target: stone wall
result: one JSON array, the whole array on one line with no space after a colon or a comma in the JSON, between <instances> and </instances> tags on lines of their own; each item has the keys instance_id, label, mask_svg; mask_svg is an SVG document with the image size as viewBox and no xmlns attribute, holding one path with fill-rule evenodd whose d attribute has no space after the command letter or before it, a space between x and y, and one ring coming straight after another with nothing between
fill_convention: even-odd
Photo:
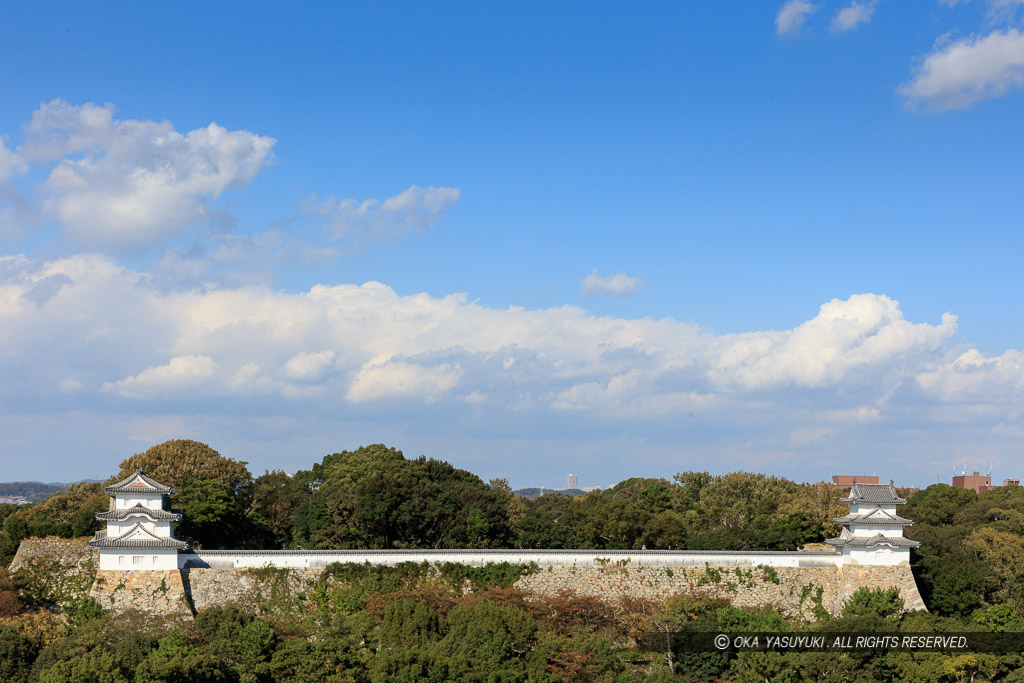
<instances>
[{"instance_id":1,"label":"stone wall","mask_svg":"<svg viewBox=\"0 0 1024 683\"><path fill-rule=\"evenodd\" d=\"M11 573L20 572L26 580L26 591L32 594L32 598L47 603L58 604L86 595L94 581L98 564L98 551L87 547L87 538L71 539L54 537L24 539L9 567Z\"/></svg>"},{"instance_id":2,"label":"stone wall","mask_svg":"<svg viewBox=\"0 0 1024 683\"><path fill-rule=\"evenodd\" d=\"M636 565L627 557L604 552L608 557L568 566L552 563L519 580L517 587L541 596L569 591L613 601L627 597L660 600L679 593L725 598L738 607L772 606L789 615L812 617L817 609L839 614L846 599L859 588L899 587L907 610L925 609L909 566L768 566L746 563L740 566L723 564L726 554L706 557L699 567L687 559L686 566ZM191 568L163 571L96 571L98 552L85 546L85 539L43 538L23 541L10 568L33 572L46 582L55 602L89 593L109 610L141 609L163 614L188 613L231 602L256 611L269 604L300 603L323 568Z\"/></svg>"},{"instance_id":3,"label":"stone wall","mask_svg":"<svg viewBox=\"0 0 1024 683\"><path fill-rule=\"evenodd\" d=\"M212 606L228 604L237 604L248 610L259 612L267 604L300 602L309 591L311 582L316 581L323 569L187 569L182 571L195 609L198 613Z\"/></svg>"},{"instance_id":4,"label":"stone wall","mask_svg":"<svg viewBox=\"0 0 1024 683\"><path fill-rule=\"evenodd\" d=\"M771 606L785 614L813 619L817 608L823 609L833 615L839 614L846 600L859 588L899 588L907 610L925 609L909 566L881 567L751 567L657 568L608 563L604 566L568 568L560 567L541 568L537 573L521 578L516 587L541 595L554 595L566 590L611 601L627 598L661 600L683 592L700 597L724 598L737 607Z\"/></svg>"},{"instance_id":5,"label":"stone wall","mask_svg":"<svg viewBox=\"0 0 1024 683\"><path fill-rule=\"evenodd\" d=\"M129 610L139 610L161 615L180 614L190 615L192 611L182 578L182 571L175 570L150 570L128 571L104 570L98 571L89 594L99 602L103 608L119 612Z\"/></svg>"},{"instance_id":6,"label":"stone wall","mask_svg":"<svg viewBox=\"0 0 1024 683\"><path fill-rule=\"evenodd\" d=\"M909 567L813 567L795 568L733 567L675 568L631 567L626 564L607 563L603 566L581 567L544 567L518 581L515 587L542 596L569 591L610 601L632 598L659 600L681 593L704 597L724 598L737 607L771 606L788 615L814 619L817 610L822 609L834 615L840 613L845 602L858 588L899 588L907 610L925 609ZM190 569L184 571L194 607L198 611L217 605L233 603L258 612L266 604L301 601L322 569Z\"/></svg>"},{"instance_id":7,"label":"stone wall","mask_svg":"<svg viewBox=\"0 0 1024 683\"><path fill-rule=\"evenodd\" d=\"M72 539L57 537L44 537L42 538L29 538L22 541L9 567L9 571L13 572L30 564L47 565L60 565L67 568L80 568L88 564L98 567L98 551L86 546L88 538L78 538Z\"/></svg>"}]
</instances>

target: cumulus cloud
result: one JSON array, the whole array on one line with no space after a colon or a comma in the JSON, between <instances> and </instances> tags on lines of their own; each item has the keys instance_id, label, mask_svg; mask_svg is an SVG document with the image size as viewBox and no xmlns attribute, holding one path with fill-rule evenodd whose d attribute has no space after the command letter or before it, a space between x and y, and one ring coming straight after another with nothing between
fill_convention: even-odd
<instances>
[{"instance_id":1,"label":"cumulus cloud","mask_svg":"<svg viewBox=\"0 0 1024 683\"><path fill-rule=\"evenodd\" d=\"M838 32L846 32L855 28L864 23L869 22L876 8L877 0L869 0L865 2L860 2L854 1L847 7L840 9L834 16L831 25L832 30Z\"/></svg>"},{"instance_id":2,"label":"cumulus cloud","mask_svg":"<svg viewBox=\"0 0 1024 683\"><path fill-rule=\"evenodd\" d=\"M316 381L323 377L324 373L330 368L336 354L331 350L323 350L315 353L302 352L295 355L284 364L284 375L289 378L306 381Z\"/></svg>"},{"instance_id":3,"label":"cumulus cloud","mask_svg":"<svg viewBox=\"0 0 1024 683\"><path fill-rule=\"evenodd\" d=\"M381 364L369 363L359 370L347 391L346 398L355 403L359 403L386 398L420 398L430 402L436 400L457 385L461 372L457 365L447 364L429 367L398 360L393 360Z\"/></svg>"},{"instance_id":4,"label":"cumulus cloud","mask_svg":"<svg viewBox=\"0 0 1024 683\"><path fill-rule=\"evenodd\" d=\"M185 391L196 397L334 397L355 405L396 398L434 402L445 399L490 406L549 408L578 413L650 417L718 409L781 391L795 402L801 391L822 420L837 421L841 415L878 418L895 389L912 385L929 400L946 401L966 391L1019 400L1022 361L1015 351L998 356L951 351L957 317L947 313L938 324L908 322L896 301L883 295L861 294L824 303L814 317L789 330L712 335L694 325L671 320L595 317L574 306L535 310L488 308L457 294L437 298L424 294L400 296L384 284L316 286L305 292L290 293L255 287L166 291L153 285L150 278L95 255L45 261L0 256L0 344L9 352L0 363L4 377L25 376L25 383L10 382L6 390L17 392L34 385L55 387L74 377L76 395L87 395L89 385L126 400L173 398ZM830 405L820 405L822 392L832 397ZM74 355L66 347L74 339Z\"/></svg>"},{"instance_id":5,"label":"cumulus cloud","mask_svg":"<svg viewBox=\"0 0 1024 683\"><path fill-rule=\"evenodd\" d=\"M368 420L364 438L384 438L408 420L430 420L427 430L439 440L445 425L488 433L528 431L537 438L564 438L569 425L592 440L620 420L645 422L649 434L713 424L716 443L731 441L734 452L805 451L825 442L833 449L852 431L894 429L893 425L972 425L981 433L1012 433L1024 414L1024 355L1014 349L995 355L957 345L955 315L932 322L907 321L897 301L874 293L825 302L807 321L790 329L716 335L693 324L669 319L597 317L573 306L531 310L490 308L461 294L401 296L383 283L320 285L295 293L260 287L165 289L146 274L126 268L101 255L79 255L55 260L0 256L0 405L46 412L57 394L62 404L96 412L99 421L121 411L178 410L184 397L194 412L185 422L219 416L223 429L250 406L300 439L307 414L326 421L342 415ZM950 448L937 431L934 447Z\"/></svg>"},{"instance_id":6,"label":"cumulus cloud","mask_svg":"<svg viewBox=\"0 0 1024 683\"><path fill-rule=\"evenodd\" d=\"M102 387L103 391L116 393L128 398L151 398L178 394L184 390L196 390L217 371L218 365L209 356L201 355L175 356L166 364L147 368L137 375L112 382L105 382Z\"/></svg>"},{"instance_id":7,"label":"cumulus cloud","mask_svg":"<svg viewBox=\"0 0 1024 683\"><path fill-rule=\"evenodd\" d=\"M965 108L984 100L1003 96L1024 85L1024 33L1014 28L1005 28L981 37L974 36L951 42L941 38L932 51L924 57L912 80L898 87L898 93L906 98L907 107L915 108L923 105L938 111Z\"/></svg>"},{"instance_id":8,"label":"cumulus cloud","mask_svg":"<svg viewBox=\"0 0 1024 683\"><path fill-rule=\"evenodd\" d=\"M610 294L616 296L625 296L633 293L644 283L641 279L629 276L624 273L617 273L606 276L599 275L596 269L582 279L580 289L582 293L591 295L600 294Z\"/></svg>"},{"instance_id":9,"label":"cumulus cloud","mask_svg":"<svg viewBox=\"0 0 1024 683\"><path fill-rule=\"evenodd\" d=\"M948 363L921 372L914 377L925 392L946 402L977 404L980 398L988 402L1018 405L1024 390L1024 352L1010 350L999 356L987 356L975 349L969 349Z\"/></svg>"},{"instance_id":10,"label":"cumulus cloud","mask_svg":"<svg viewBox=\"0 0 1024 683\"><path fill-rule=\"evenodd\" d=\"M821 306L818 315L792 330L781 332L760 332L725 336L717 340L712 355L712 372L717 385L753 389L790 384L808 387L819 387L860 377L908 354L918 354L936 350L956 332L956 316L946 313L940 325L914 324L905 320L897 302L887 297L866 294L852 296L847 300L834 300Z\"/></svg>"},{"instance_id":11,"label":"cumulus cloud","mask_svg":"<svg viewBox=\"0 0 1024 683\"><path fill-rule=\"evenodd\" d=\"M449 187L421 187L413 185L397 195L381 200L374 198L363 200L330 198L320 203L314 199L306 204L307 211L326 218L332 238L348 240L358 247L381 242L392 242L413 233L420 234L435 225L447 211L457 203L461 194L461 189Z\"/></svg>"},{"instance_id":12,"label":"cumulus cloud","mask_svg":"<svg viewBox=\"0 0 1024 683\"><path fill-rule=\"evenodd\" d=\"M229 188L245 188L271 160L275 139L241 130L232 132L215 123L182 134L169 122L115 119L113 105L73 105L55 99L35 111L25 130L25 142L17 149L18 162L53 166L48 177L39 187L42 213L57 222L69 237L84 245L140 249L165 241L193 225L211 218L210 203ZM0 153L0 173L13 164Z\"/></svg>"},{"instance_id":13,"label":"cumulus cloud","mask_svg":"<svg viewBox=\"0 0 1024 683\"><path fill-rule=\"evenodd\" d=\"M794 35L799 32L807 17L817 11L821 7L806 0L788 0L780 10L775 19L776 28L778 35Z\"/></svg>"}]
</instances>

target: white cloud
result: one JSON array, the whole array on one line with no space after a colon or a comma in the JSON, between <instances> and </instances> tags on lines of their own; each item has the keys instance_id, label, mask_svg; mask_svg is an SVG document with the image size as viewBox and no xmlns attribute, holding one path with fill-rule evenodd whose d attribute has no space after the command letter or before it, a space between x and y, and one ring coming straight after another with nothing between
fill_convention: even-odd
<instances>
[{"instance_id":1,"label":"white cloud","mask_svg":"<svg viewBox=\"0 0 1024 683\"><path fill-rule=\"evenodd\" d=\"M834 422L848 422L861 423L877 421L883 417L880 409L876 407L866 406L859 406L854 408L825 411L823 417Z\"/></svg>"},{"instance_id":2,"label":"white cloud","mask_svg":"<svg viewBox=\"0 0 1024 683\"><path fill-rule=\"evenodd\" d=\"M171 395L187 390L197 389L216 372L219 365L208 356L202 355L175 356L165 365L148 367L137 375L113 382L105 382L102 387L103 391L116 393L129 398L150 398Z\"/></svg>"},{"instance_id":3,"label":"white cloud","mask_svg":"<svg viewBox=\"0 0 1024 683\"><path fill-rule=\"evenodd\" d=\"M421 187L413 185L400 193L382 201L378 199L367 199L360 202L354 199L339 199L330 198L322 202L313 200L307 203L307 211L327 217L332 238L350 240L358 248L374 243L395 241L412 233L421 234L439 221L446 211L458 202L461 192L458 188L444 187Z\"/></svg>"},{"instance_id":4,"label":"white cloud","mask_svg":"<svg viewBox=\"0 0 1024 683\"><path fill-rule=\"evenodd\" d=\"M490 398L484 393L478 391L474 391L468 394L461 394L456 397L459 400L469 404L475 404L473 405L484 404L490 402Z\"/></svg>"},{"instance_id":5,"label":"white cloud","mask_svg":"<svg viewBox=\"0 0 1024 683\"><path fill-rule=\"evenodd\" d=\"M906 98L908 107L926 106L936 110L962 109L980 101L1005 95L1024 85L1024 33L1014 28L1005 28L981 37L974 36L950 43L940 40L929 54L925 56L913 79L898 88L898 93Z\"/></svg>"},{"instance_id":6,"label":"white cloud","mask_svg":"<svg viewBox=\"0 0 1024 683\"><path fill-rule=\"evenodd\" d=\"M936 350L956 332L956 317L948 313L943 316L941 325L914 324L905 320L897 302L889 298L870 294L861 294L823 304L816 317L791 330L783 332L759 332L725 336L718 339L712 352L714 381L718 386L756 389L790 384L807 387L819 387L840 383L846 380L876 379L869 374L906 354L920 354Z\"/></svg>"},{"instance_id":7,"label":"white cloud","mask_svg":"<svg viewBox=\"0 0 1024 683\"><path fill-rule=\"evenodd\" d=\"M23 173L27 168L27 163L18 155L6 147L3 137L0 137L0 183L4 183L13 176Z\"/></svg>"},{"instance_id":8,"label":"white cloud","mask_svg":"<svg viewBox=\"0 0 1024 683\"><path fill-rule=\"evenodd\" d=\"M677 391L665 390L658 371L634 369L612 377L605 382L591 382L575 385L557 395L551 404L554 409L588 411L606 415L651 418L682 414L694 410L702 410L712 407L716 400L714 394L702 394L692 391Z\"/></svg>"},{"instance_id":9,"label":"white cloud","mask_svg":"<svg viewBox=\"0 0 1024 683\"><path fill-rule=\"evenodd\" d=\"M314 353L302 352L289 359L284 366L284 373L286 377L304 381L315 381L320 379L331 366L336 354L331 350L324 350Z\"/></svg>"},{"instance_id":10,"label":"white cloud","mask_svg":"<svg viewBox=\"0 0 1024 683\"><path fill-rule=\"evenodd\" d=\"M70 379L65 379L60 382L58 386L59 393L67 394L74 393L83 389L83 385L78 381Z\"/></svg>"},{"instance_id":11,"label":"white cloud","mask_svg":"<svg viewBox=\"0 0 1024 683\"><path fill-rule=\"evenodd\" d=\"M249 411L277 421L296 439L306 439L302 420L314 415L321 427L334 419L363 420L362 432L338 431L347 439L386 439L417 420L433 442L527 434L533 439L565 439L575 433L593 448L623 421L643 420L646 435L672 441L681 429L714 434L703 448L708 453L730 452L732 466L756 466L755 455L790 449L803 453L824 442L833 450L870 431L875 441L898 444L900 429L927 431L929 447L945 454L953 446L944 425L976 434L1012 433L1024 416L1024 354L1013 349L996 356L955 345L956 318L948 314L935 324L906 321L897 301L874 293L826 302L812 318L790 329L715 336L693 324L666 319L598 317L572 305L538 310L489 308L464 296L399 295L382 283L323 285L295 293L259 287L169 290L156 286L149 275L121 267L102 255L80 255L46 262L10 255L0 260L0 405L26 413L47 411L58 389L62 404L109 421L121 412L179 410L183 397L191 407L182 424L217 419L223 436L238 416ZM715 455L702 466L723 462Z\"/></svg>"},{"instance_id":12,"label":"white cloud","mask_svg":"<svg viewBox=\"0 0 1024 683\"><path fill-rule=\"evenodd\" d=\"M974 349L969 349L951 361L923 371L916 376L916 380L926 394L944 402L976 404L980 402L1019 405L1024 392L1024 354L1016 350L1009 350L998 356L987 356Z\"/></svg>"},{"instance_id":13,"label":"white cloud","mask_svg":"<svg viewBox=\"0 0 1024 683\"><path fill-rule=\"evenodd\" d=\"M448 364L432 367L427 367L398 360L393 360L382 364L370 363L361 368L349 388L345 398L354 403L358 403L389 398L422 398L433 402L457 385L461 373L458 366Z\"/></svg>"},{"instance_id":14,"label":"white cloud","mask_svg":"<svg viewBox=\"0 0 1024 683\"><path fill-rule=\"evenodd\" d=\"M990 21L994 22L998 22L1002 21L1009 22L1015 21L1018 11L1024 8L1024 0L988 0L988 16Z\"/></svg>"},{"instance_id":15,"label":"white cloud","mask_svg":"<svg viewBox=\"0 0 1024 683\"><path fill-rule=\"evenodd\" d=\"M799 32L807 17L817 11L821 7L806 0L788 0L780 10L775 19L776 28L778 35L793 35Z\"/></svg>"},{"instance_id":16,"label":"white cloud","mask_svg":"<svg viewBox=\"0 0 1024 683\"><path fill-rule=\"evenodd\" d=\"M864 2L853 1L850 6L840 9L833 18L831 25L832 30L838 32L847 32L870 20L876 8L877 0L868 0Z\"/></svg>"},{"instance_id":17,"label":"white cloud","mask_svg":"<svg viewBox=\"0 0 1024 683\"><path fill-rule=\"evenodd\" d=\"M617 273L607 276L598 275L596 269L582 279L580 289L583 294L609 294L617 296L625 296L633 293L644 283L641 279L629 276L624 273Z\"/></svg>"},{"instance_id":18,"label":"white cloud","mask_svg":"<svg viewBox=\"0 0 1024 683\"><path fill-rule=\"evenodd\" d=\"M141 249L165 241L193 225L212 217L209 203L228 188L245 188L270 161L274 139L244 131L229 131L215 123L183 134L176 131L170 122L116 120L112 105L72 105L55 99L34 112L31 123L25 128L26 140L18 149L19 158L35 164L55 164L46 181L40 185L43 212L61 225L68 236L85 245Z\"/></svg>"}]
</instances>

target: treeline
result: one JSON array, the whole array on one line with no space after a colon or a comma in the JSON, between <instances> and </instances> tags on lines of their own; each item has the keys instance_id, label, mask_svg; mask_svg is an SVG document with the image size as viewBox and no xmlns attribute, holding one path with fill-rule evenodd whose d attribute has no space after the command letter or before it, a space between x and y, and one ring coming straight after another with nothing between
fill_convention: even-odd
<instances>
[{"instance_id":1,"label":"treeline","mask_svg":"<svg viewBox=\"0 0 1024 683\"><path fill-rule=\"evenodd\" d=\"M205 548L322 548L355 549L419 548L572 548L615 549L666 548L762 550L793 550L837 532L830 519L845 513L836 488L826 484L808 485L765 475L739 472L718 476L694 472L679 473L672 479L629 479L607 490L576 497L546 495L533 500L513 496L506 480L485 483L471 473L425 456L407 460L400 451L378 444L335 453L290 477L278 469L254 478L243 462L222 457L205 443L175 439L126 459L106 484L122 479L141 467L152 477L177 489L171 503L185 515L176 532ZM31 536L86 536L100 528L93 515L109 505L101 484L76 484L33 506L0 506L0 557L8 562L21 539Z\"/></svg>"},{"instance_id":2,"label":"treeline","mask_svg":"<svg viewBox=\"0 0 1024 683\"><path fill-rule=\"evenodd\" d=\"M837 501L847 491L828 484L798 484L782 478L742 472L716 476L688 471L667 479L628 479L607 490L574 497L552 494L532 500L514 496L504 479L485 483L471 473L426 457L408 459L395 449L378 444L332 454L291 477L277 470L254 477L244 463L224 457L203 443L174 439L126 459L106 484L121 480L141 466L150 476L177 489L171 503L186 516L175 532L205 548L333 548L344 549L431 548L532 548L793 550L839 533L831 521L849 510ZM929 610L969 618L979 609L1024 615L1024 487L1001 487L982 495L938 483L912 495L901 513L915 522L904 533L922 544L912 555L912 565ZM80 483L31 506L0 506L0 565L7 566L22 538L33 536L89 536L100 527L94 516L110 504L101 484Z\"/></svg>"},{"instance_id":3,"label":"treeline","mask_svg":"<svg viewBox=\"0 0 1024 683\"><path fill-rule=\"evenodd\" d=\"M0 574L0 680L21 681L626 681L979 680L1024 681L1022 653L851 652L733 653L688 650L673 636L696 632L901 634L906 633L1024 633L1024 488L1003 488L980 495L940 484L913 494L901 513L915 522L905 533L923 544L912 553L912 565L929 612L904 613L898 591L857 591L837 618L818 608L809 622L768 609L738 609L718 600L682 595L658 603L631 599L611 604L569 593L537 601L512 586L528 567L501 565L486 568L334 565L299 595L272 586L286 578L283 570L250 570L269 585L260 604L209 609L185 623L138 614L108 615L91 598L64 599L56 610L30 573ZM177 531L205 547L380 548L598 548L793 549L837 533L830 520L848 512L838 499L846 490L747 473L715 476L687 471L666 479L629 479L606 491L573 498L551 494L532 501L513 496L505 481L485 483L470 473L428 458L410 459L380 444L333 454L291 477L277 470L254 478L245 466L195 441L170 441L128 458L107 483L126 477L140 466L154 478L177 488L172 503L187 515ZM9 557L26 535L85 536L98 528L93 515L109 504L100 484L77 484L37 505L0 507L0 547Z\"/></svg>"}]
</instances>

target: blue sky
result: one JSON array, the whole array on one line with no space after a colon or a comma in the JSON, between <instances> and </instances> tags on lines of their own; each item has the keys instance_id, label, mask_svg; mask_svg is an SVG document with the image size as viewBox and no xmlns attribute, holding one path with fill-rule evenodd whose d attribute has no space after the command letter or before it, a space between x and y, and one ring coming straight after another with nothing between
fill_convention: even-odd
<instances>
[{"instance_id":1,"label":"blue sky","mask_svg":"<svg viewBox=\"0 0 1024 683\"><path fill-rule=\"evenodd\" d=\"M607 485L627 476L749 469L813 481L853 469L920 485L948 477L953 460L995 470L993 477L1020 476L1024 369L1021 345L1024 62L1024 2L835 2L792 0L784 3L648 3L635 7L597 3L356 3L284 8L273 3L47 5L8 2L0 10L0 345L0 452L7 480L107 476L123 457L170 437L197 438L261 470L305 467L329 452L380 441L522 485L557 486L571 470L583 485Z\"/></svg>"}]
</instances>

